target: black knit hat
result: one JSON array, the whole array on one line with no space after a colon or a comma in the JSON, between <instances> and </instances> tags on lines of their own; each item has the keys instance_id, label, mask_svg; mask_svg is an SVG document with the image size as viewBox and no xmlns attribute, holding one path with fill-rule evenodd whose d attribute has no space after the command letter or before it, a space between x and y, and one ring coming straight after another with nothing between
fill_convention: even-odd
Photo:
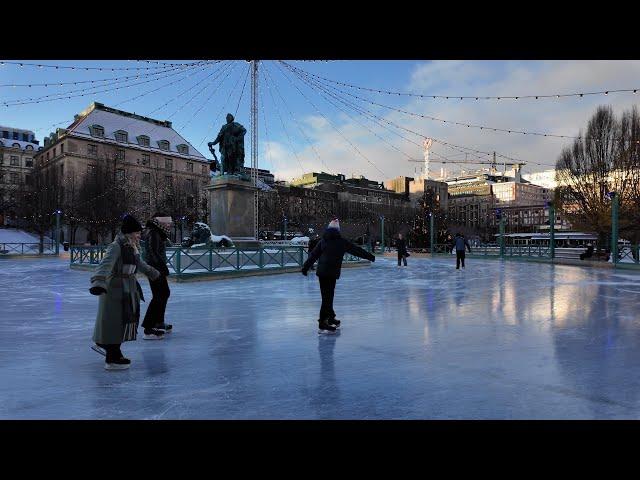
<instances>
[{"instance_id":1,"label":"black knit hat","mask_svg":"<svg viewBox=\"0 0 640 480\"><path fill-rule=\"evenodd\" d=\"M136 232L142 232L143 228L139 221L132 216L128 214L124 216L122 225L121 230L124 234Z\"/></svg>"}]
</instances>

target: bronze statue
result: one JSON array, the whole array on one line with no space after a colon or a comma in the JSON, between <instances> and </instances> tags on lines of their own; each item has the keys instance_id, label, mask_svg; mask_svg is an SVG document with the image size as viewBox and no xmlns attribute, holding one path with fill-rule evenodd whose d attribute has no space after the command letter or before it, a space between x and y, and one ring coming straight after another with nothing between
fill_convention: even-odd
<instances>
[{"instance_id":1,"label":"bronze statue","mask_svg":"<svg viewBox=\"0 0 640 480\"><path fill-rule=\"evenodd\" d=\"M240 123L234 122L234 118L232 114L228 113L226 117L227 122L221 129L218 135L214 141L208 143L209 148L214 157L213 166L212 170L215 170L218 162L213 146L220 143L220 169L222 173L233 174L240 174L244 165L244 137L246 130Z\"/></svg>"}]
</instances>

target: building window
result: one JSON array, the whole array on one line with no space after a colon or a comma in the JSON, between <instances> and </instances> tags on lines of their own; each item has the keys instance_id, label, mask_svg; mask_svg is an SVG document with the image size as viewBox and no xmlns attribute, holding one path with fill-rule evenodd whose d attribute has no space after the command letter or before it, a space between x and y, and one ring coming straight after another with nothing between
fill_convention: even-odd
<instances>
[{"instance_id":1,"label":"building window","mask_svg":"<svg viewBox=\"0 0 640 480\"><path fill-rule=\"evenodd\" d=\"M188 155L189 151L189 149L187 145L183 144L179 145L178 144L177 149L178 153Z\"/></svg>"},{"instance_id":2,"label":"building window","mask_svg":"<svg viewBox=\"0 0 640 480\"><path fill-rule=\"evenodd\" d=\"M165 183L169 186L171 186L173 182L173 177L171 176L165 176Z\"/></svg>"},{"instance_id":3,"label":"building window","mask_svg":"<svg viewBox=\"0 0 640 480\"><path fill-rule=\"evenodd\" d=\"M5 130L5 131L2 132L2 134L3 138L8 139L9 139L9 132Z\"/></svg>"},{"instance_id":4,"label":"building window","mask_svg":"<svg viewBox=\"0 0 640 480\"><path fill-rule=\"evenodd\" d=\"M150 154L142 154L142 165L147 166L151 165L150 164Z\"/></svg>"},{"instance_id":5,"label":"building window","mask_svg":"<svg viewBox=\"0 0 640 480\"><path fill-rule=\"evenodd\" d=\"M11 183L14 184L18 184L19 182L19 174L14 172L12 172L11 175Z\"/></svg>"},{"instance_id":6,"label":"building window","mask_svg":"<svg viewBox=\"0 0 640 480\"><path fill-rule=\"evenodd\" d=\"M173 160L171 159L166 158L165 161L165 169L170 170L174 169L173 168Z\"/></svg>"},{"instance_id":7,"label":"building window","mask_svg":"<svg viewBox=\"0 0 640 480\"><path fill-rule=\"evenodd\" d=\"M97 145L89 144L87 146L87 151L88 155L93 156L97 156Z\"/></svg>"},{"instance_id":8,"label":"building window","mask_svg":"<svg viewBox=\"0 0 640 480\"><path fill-rule=\"evenodd\" d=\"M150 146L150 139L148 136L142 135L137 137L139 145L141 146L148 147Z\"/></svg>"},{"instance_id":9,"label":"building window","mask_svg":"<svg viewBox=\"0 0 640 480\"><path fill-rule=\"evenodd\" d=\"M19 157L17 156L11 156L10 159L10 165L13 166L19 166Z\"/></svg>"},{"instance_id":10,"label":"building window","mask_svg":"<svg viewBox=\"0 0 640 480\"><path fill-rule=\"evenodd\" d=\"M13 138L14 140L18 140L19 139L19 135L18 132L12 132L13 134Z\"/></svg>"},{"instance_id":11,"label":"building window","mask_svg":"<svg viewBox=\"0 0 640 480\"><path fill-rule=\"evenodd\" d=\"M53 158L55 158L57 154L56 151L56 147L54 147L53 152Z\"/></svg>"},{"instance_id":12,"label":"building window","mask_svg":"<svg viewBox=\"0 0 640 480\"><path fill-rule=\"evenodd\" d=\"M26 176L25 174L25 183L28 185L32 185L32 175L27 174Z\"/></svg>"},{"instance_id":13,"label":"building window","mask_svg":"<svg viewBox=\"0 0 640 480\"><path fill-rule=\"evenodd\" d=\"M33 150L33 146L31 145L27 145L25 148L25 150Z\"/></svg>"},{"instance_id":14,"label":"building window","mask_svg":"<svg viewBox=\"0 0 640 480\"><path fill-rule=\"evenodd\" d=\"M159 148L162 150L167 150L167 152L170 148L170 143L166 140L161 140L159 141L158 142Z\"/></svg>"},{"instance_id":15,"label":"building window","mask_svg":"<svg viewBox=\"0 0 640 480\"><path fill-rule=\"evenodd\" d=\"M87 173L91 175L96 173L95 172L96 166L94 165L87 165Z\"/></svg>"},{"instance_id":16,"label":"building window","mask_svg":"<svg viewBox=\"0 0 640 480\"><path fill-rule=\"evenodd\" d=\"M186 170L189 172L193 172L193 168L194 166L192 162L187 162L186 165Z\"/></svg>"},{"instance_id":17,"label":"building window","mask_svg":"<svg viewBox=\"0 0 640 480\"><path fill-rule=\"evenodd\" d=\"M207 174L208 167L206 166L208 165L202 165L202 174Z\"/></svg>"},{"instance_id":18,"label":"building window","mask_svg":"<svg viewBox=\"0 0 640 480\"><path fill-rule=\"evenodd\" d=\"M194 183L193 179L186 179L185 183L186 189L189 192L193 192L194 188Z\"/></svg>"},{"instance_id":19,"label":"building window","mask_svg":"<svg viewBox=\"0 0 640 480\"><path fill-rule=\"evenodd\" d=\"M93 125L90 129L91 135L95 137L104 138L104 127L103 127L99 125Z\"/></svg>"},{"instance_id":20,"label":"building window","mask_svg":"<svg viewBox=\"0 0 640 480\"><path fill-rule=\"evenodd\" d=\"M20 148L20 145L17 143L15 143L11 146L14 148Z\"/></svg>"},{"instance_id":21,"label":"building window","mask_svg":"<svg viewBox=\"0 0 640 480\"><path fill-rule=\"evenodd\" d=\"M61 163L60 166L60 176L62 177L64 174L64 164Z\"/></svg>"},{"instance_id":22,"label":"building window","mask_svg":"<svg viewBox=\"0 0 640 480\"><path fill-rule=\"evenodd\" d=\"M142 202L148 204L150 204L150 193L148 192L142 192Z\"/></svg>"},{"instance_id":23,"label":"building window","mask_svg":"<svg viewBox=\"0 0 640 480\"><path fill-rule=\"evenodd\" d=\"M193 208L194 204L194 200L193 196L188 196L187 199L187 207L189 208Z\"/></svg>"},{"instance_id":24,"label":"building window","mask_svg":"<svg viewBox=\"0 0 640 480\"><path fill-rule=\"evenodd\" d=\"M127 132L123 131L118 131L116 132L115 133L115 140L118 142L124 143L128 143L128 136Z\"/></svg>"},{"instance_id":25,"label":"building window","mask_svg":"<svg viewBox=\"0 0 640 480\"><path fill-rule=\"evenodd\" d=\"M61 156L64 152L64 145L62 142L60 145L60 150Z\"/></svg>"},{"instance_id":26,"label":"building window","mask_svg":"<svg viewBox=\"0 0 640 480\"><path fill-rule=\"evenodd\" d=\"M114 157L118 160L125 160L125 149L120 148L116 150L116 157Z\"/></svg>"},{"instance_id":27,"label":"building window","mask_svg":"<svg viewBox=\"0 0 640 480\"><path fill-rule=\"evenodd\" d=\"M117 169L116 172L116 179L119 181L124 181L125 177L125 170L123 169Z\"/></svg>"},{"instance_id":28,"label":"building window","mask_svg":"<svg viewBox=\"0 0 640 480\"><path fill-rule=\"evenodd\" d=\"M148 186L149 184L150 186L150 173L146 172L143 172L142 175L142 185Z\"/></svg>"}]
</instances>

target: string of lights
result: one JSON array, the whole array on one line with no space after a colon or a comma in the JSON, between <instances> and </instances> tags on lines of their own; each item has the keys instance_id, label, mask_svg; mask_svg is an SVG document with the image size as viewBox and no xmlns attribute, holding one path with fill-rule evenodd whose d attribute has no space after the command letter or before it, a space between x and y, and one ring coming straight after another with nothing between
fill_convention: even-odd
<instances>
[{"instance_id":1,"label":"string of lights","mask_svg":"<svg viewBox=\"0 0 640 480\"><path fill-rule=\"evenodd\" d=\"M263 81L266 86L272 100L272 103L277 114L281 122L283 131L285 134L292 151L299 165L301 171L301 175L304 175L304 168L301 160L300 159L287 130L279 109L277 105L271 88L269 83L263 75Z\"/></svg>"},{"instance_id":2,"label":"string of lights","mask_svg":"<svg viewBox=\"0 0 640 480\"><path fill-rule=\"evenodd\" d=\"M33 66L39 68L46 68L92 71L114 71L147 70L152 70L166 68L165 66L151 67L91 67L72 65L57 65L22 62L2 60L0 63L0 67L6 65L15 65L20 67ZM202 61L191 62L180 64L171 64L178 66L192 66Z\"/></svg>"},{"instance_id":3,"label":"string of lights","mask_svg":"<svg viewBox=\"0 0 640 480\"><path fill-rule=\"evenodd\" d=\"M216 127L218 118L219 118L238 87L242 78L241 74L237 80L223 104L221 108L213 118L214 119L209 128L206 135L205 135L200 143L199 142L198 149L209 136L214 128Z\"/></svg>"},{"instance_id":4,"label":"string of lights","mask_svg":"<svg viewBox=\"0 0 640 480\"><path fill-rule=\"evenodd\" d=\"M103 88L107 85L95 85L87 87L39 96L8 100L2 103L6 105L20 104L22 102L35 102L35 101L48 99L56 97L63 97L67 98L68 95L83 92L90 92L93 90ZM173 68L142 75L137 75L133 76L134 79L154 77L157 77L173 71L184 70L183 68ZM114 82L109 86L117 86L131 81L130 78L122 79Z\"/></svg>"},{"instance_id":5,"label":"string of lights","mask_svg":"<svg viewBox=\"0 0 640 480\"><path fill-rule=\"evenodd\" d=\"M413 134L423 139L431 138L435 142L439 143L455 150L465 153L469 152L485 154L489 156L494 155L491 153L485 152L467 147L457 145L437 139L433 137L427 137L426 135L419 133L378 116L360 106L360 109L365 111L368 116L379 120L395 127ZM497 154L495 155L505 159L513 160L519 163L527 163L523 161L511 158L501 154ZM304 82L309 81L305 78L300 76L298 77ZM318 88L322 87L315 84ZM536 162L528 162L532 163L536 164ZM538 165L544 165L543 163ZM406 139L410 141L412 140Z\"/></svg>"},{"instance_id":6,"label":"string of lights","mask_svg":"<svg viewBox=\"0 0 640 480\"><path fill-rule=\"evenodd\" d=\"M314 108L338 133L356 152L377 170L385 177L389 176L383 171L365 155L343 134L334 124L328 117L323 114L320 110L299 88L296 84L292 82L290 78L285 76L289 81L298 91Z\"/></svg>"},{"instance_id":7,"label":"string of lights","mask_svg":"<svg viewBox=\"0 0 640 480\"><path fill-rule=\"evenodd\" d=\"M175 70L177 68L168 68L165 70L160 70L156 72L146 73L138 73L134 75L130 75L123 77L115 77L98 79L67 82L50 82L44 83L14 84L0 84L0 87L11 87L9 88L26 87L30 88L35 87L56 87L68 85L80 85L89 83L91 84L107 82L117 82L132 79L146 78L147 77L161 74L161 73ZM188 67L179 67L183 69ZM213 62L218 63L219 61Z\"/></svg>"},{"instance_id":8,"label":"string of lights","mask_svg":"<svg viewBox=\"0 0 640 480\"><path fill-rule=\"evenodd\" d=\"M215 93L217 93L236 66L237 64L236 62L227 72L225 76L217 86L212 91L204 102L202 102L198 108L180 128L183 129L187 127L197 116L205 107L209 102Z\"/></svg>"},{"instance_id":9,"label":"string of lights","mask_svg":"<svg viewBox=\"0 0 640 480\"><path fill-rule=\"evenodd\" d=\"M544 94L532 95L532 94L513 96L514 95L489 96L481 95L444 95L418 94L406 92L398 92L380 89L364 87L334 80L311 73L294 66L283 61L280 61L299 71L303 72L319 79L347 87L377 93L399 96L406 96L427 99L468 100L504 100L534 99L565 98L572 97L581 98L585 96L602 95L608 95L612 93L631 93L636 94L640 88L620 89L613 89L597 91L553 94Z\"/></svg>"},{"instance_id":10,"label":"string of lights","mask_svg":"<svg viewBox=\"0 0 640 480\"><path fill-rule=\"evenodd\" d=\"M249 75L251 68L251 64L249 64L243 85L241 90L236 109L234 113L234 116L236 116L239 109L240 103L243 97L244 92L247 81L249 77Z\"/></svg>"},{"instance_id":11,"label":"string of lights","mask_svg":"<svg viewBox=\"0 0 640 480\"><path fill-rule=\"evenodd\" d=\"M267 66L265 63L264 68L265 75L268 75L272 82L276 91L282 102L289 114L293 119L301 133L302 134L314 153L316 157L322 164L326 168L328 173L332 173L333 170L326 164L315 147L313 143L306 134L301 126L300 122L299 122L286 102L277 84L273 79L271 75L268 70Z\"/></svg>"},{"instance_id":12,"label":"string of lights","mask_svg":"<svg viewBox=\"0 0 640 480\"><path fill-rule=\"evenodd\" d=\"M79 89L78 92L86 92L72 95L60 94L51 94L29 101L8 101L3 103L2 106L7 107L30 104L43 103L60 100L65 100L73 98L82 97L99 93L107 93L116 91L131 87L161 80L186 73L191 74L192 72L192 68L198 71L208 67L207 65L203 66L192 67L188 69L179 69L175 72L155 78L120 86L115 88L109 88L101 90L94 90L97 88L101 88L104 86L94 87L90 87L86 89Z\"/></svg>"},{"instance_id":13,"label":"string of lights","mask_svg":"<svg viewBox=\"0 0 640 480\"><path fill-rule=\"evenodd\" d=\"M561 135L549 133L544 133L525 131L514 129L497 128L484 125L447 120L427 115L417 113L394 107L363 98L341 89L334 87L327 83L324 84L329 88L334 89L342 93L367 103L394 111L406 114L415 117L445 123L443 124L448 124L470 128L474 128L490 132L490 131L503 133L528 135L555 138L580 139L581 137L577 136Z\"/></svg>"},{"instance_id":14,"label":"string of lights","mask_svg":"<svg viewBox=\"0 0 640 480\"><path fill-rule=\"evenodd\" d=\"M262 114L263 118L263 122L266 141L266 156L268 160L272 170L275 170L275 168L271 154L271 150L268 131L266 116L265 111L264 99L262 93L262 89L258 89L258 94L260 105L260 110Z\"/></svg>"}]
</instances>

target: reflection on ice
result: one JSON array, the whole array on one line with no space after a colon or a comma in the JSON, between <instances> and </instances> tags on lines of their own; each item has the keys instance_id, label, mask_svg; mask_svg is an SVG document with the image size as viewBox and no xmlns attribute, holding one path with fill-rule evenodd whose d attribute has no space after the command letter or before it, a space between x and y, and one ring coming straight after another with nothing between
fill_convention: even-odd
<instances>
[{"instance_id":1,"label":"reflection on ice","mask_svg":"<svg viewBox=\"0 0 640 480\"><path fill-rule=\"evenodd\" d=\"M101 368L103 359L89 349L97 300L88 293L88 272L70 270L66 261L51 259L3 260L0 291L11 293L3 297L0 325L0 419L13 418L160 418L267 419L385 418L637 418L640 414L640 382L633 373L640 368L640 321L637 312L640 274L532 263L468 259L466 270L456 271L453 259L410 259L408 268L397 268L395 259L381 258L369 267L344 270L338 283L334 306L344 328L338 337L318 337L315 331L320 299L316 277L290 274L207 282L173 284L167 314L176 331L160 342L131 342L122 348L132 361L131 370L110 373ZM140 281L146 297L151 298L147 280Z\"/></svg>"}]
</instances>

